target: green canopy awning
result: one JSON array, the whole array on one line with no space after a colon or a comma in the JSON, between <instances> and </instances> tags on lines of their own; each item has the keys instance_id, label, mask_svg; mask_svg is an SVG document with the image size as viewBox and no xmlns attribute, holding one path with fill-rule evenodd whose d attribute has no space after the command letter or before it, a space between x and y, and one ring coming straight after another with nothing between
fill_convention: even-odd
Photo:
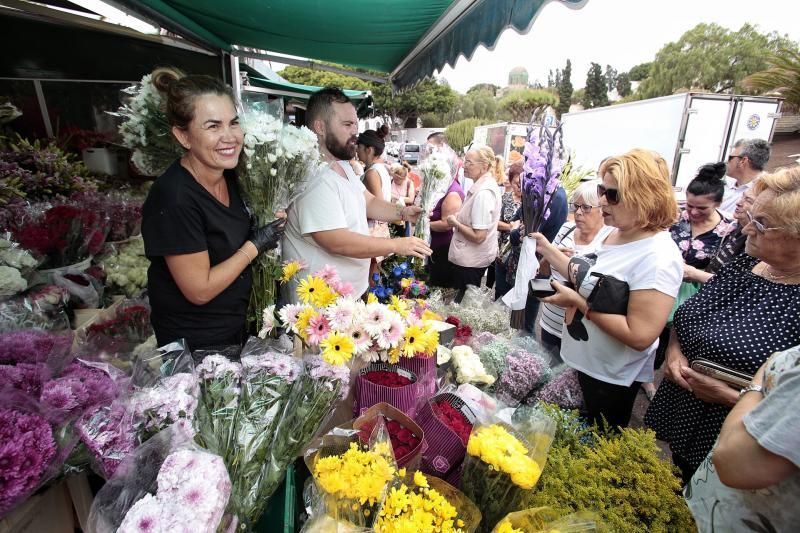
<instances>
[{"instance_id":1,"label":"green canopy awning","mask_svg":"<svg viewBox=\"0 0 800 533\"><path fill-rule=\"evenodd\" d=\"M548 0L223 0L117 0L117 2L177 33L224 50L237 46L308 58L387 73L396 86L407 86L443 67L446 62L453 65L460 55L470 57L478 45L493 46L502 31L510 27L522 32L528 31L537 12ZM587 0L557 0L579 8Z\"/></svg>"},{"instance_id":2,"label":"green canopy awning","mask_svg":"<svg viewBox=\"0 0 800 533\"><path fill-rule=\"evenodd\" d=\"M267 77L256 70L240 62L240 72L246 72L250 86L268 90L272 94L290 99L302 100L306 100L315 92L321 89L321 87L300 84L289 82L277 76L273 79ZM369 91L343 89L344 93L357 105L362 100L366 98L370 95ZM248 86L244 86L244 90L247 90Z\"/></svg>"}]
</instances>

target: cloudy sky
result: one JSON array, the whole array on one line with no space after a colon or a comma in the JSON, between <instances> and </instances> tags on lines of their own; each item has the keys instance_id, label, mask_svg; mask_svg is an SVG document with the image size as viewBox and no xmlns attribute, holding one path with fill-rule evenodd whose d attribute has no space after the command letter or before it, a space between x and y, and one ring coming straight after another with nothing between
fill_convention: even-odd
<instances>
[{"instance_id":1,"label":"cloudy sky","mask_svg":"<svg viewBox=\"0 0 800 533\"><path fill-rule=\"evenodd\" d=\"M588 0L581 9L571 9L558 2L550 2L541 9L528 34L520 35L511 29L502 34L493 51L480 46L469 62L461 56L454 69L446 65L440 73L457 91L464 92L475 84L485 82L506 86L509 71L517 65L527 68L531 82L536 79L546 83L549 70L564 66L568 57L572 62L572 82L575 88L583 87L590 63L610 64L622 73L636 64L652 60L659 49L668 42L678 40L683 33L701 22L714 22L737 31L746 21L757 25L762 32L776 31L800 42L800 2L795 0L649 0Z\"/></svg>"}]
</instances>

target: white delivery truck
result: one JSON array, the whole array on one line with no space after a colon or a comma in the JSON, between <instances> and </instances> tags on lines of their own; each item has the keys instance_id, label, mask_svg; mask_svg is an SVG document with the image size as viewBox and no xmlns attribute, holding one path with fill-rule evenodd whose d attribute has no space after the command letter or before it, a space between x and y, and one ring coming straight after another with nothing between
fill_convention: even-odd
<instances>
[{"instance_id":1,"label":"white delivery truck","mask_svg":"<svg viewBox=\"0 0 800 533\"><path fill-rule=\"evenodd\" d=\"M588 169L596 169L604 158L636 148L646 148L657 152L663 156L671 168L671 177L678 199L685 200L685 188L703 164L725 160L736 140L743 138L760 138L771 142L776 122L781 110L782 102L781 98L697 93L686 93L564 114L562 118L564 144L567 149L574 153L576 164Z\"/></svg>"}]
</instances>

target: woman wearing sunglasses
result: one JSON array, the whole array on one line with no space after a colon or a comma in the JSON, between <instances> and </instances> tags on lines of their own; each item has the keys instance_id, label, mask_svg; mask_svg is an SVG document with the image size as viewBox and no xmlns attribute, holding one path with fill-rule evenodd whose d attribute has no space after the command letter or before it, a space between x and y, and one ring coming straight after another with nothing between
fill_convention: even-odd
<instances>
[{"instance_id":1,"label":"woman wearing sunglasses","mask_svg":"<svg viewBox=\"0 0 800 533\"><path fill-rule=\"evenodd\" d=\"M678 210L669 181L666 163L656 154L643 150L634 150L624 155L607 159L600 168L602 182L597 188L604 224L615 227L592 253L568 258L540 234L533 235L537 242L537 249L553 268L567 278L577 290L555 282L556 294L543 300L566 309L560 357L570 366L577 370L589 420L600 424L603 419L612 427L625 427L629 422L635 398L642 383L653 381L653 364L657 342L675 300L683 275L683 260L666 229L675 222ZM592 294L596 286L606 294L601 300Z\"/></svg>"},{"instance_id":2,"label":"woman wearing sunglasses","mask_svg":"<svg viewBox=\"0 0 800 533\"><path fill-rule=\"evenodd\" d=\"M597 192L597 181L588 181L580 185L573 193L571 206L574 213L574 222L569 221L563 224L552 243L562 252L570 258L575 254L585 254L593 252L614 228L604 224L602 213ZM553 352L557 358L560 352L565 309L551 303L545 303L542 307L540 322L541 332L541 341L544 346ZM551 279L561 283L567 281L564 277L545 263L540 266L539 275L551 273Z\"/></svg>"},{"instance_id":3,"label":"woman wearing sunglasses","mask_svg":"<svg viewBox=\"0 0 800 533\"><path fill-rule=\"evenodd\" d=\"M739 398L739 389L689 368L699 357L733 370L752 376L771 354L800 343L800 166L760 177L753 189L757 196L752 208L746 212L748 223L742 230L746 236L745 253L723 266L698 293L677 309L666 355L665 380L659 388L645 416L645 423L656 430L658 438L669 442L674 461L681 470L686 483L712 448L726 417Z\"/></svg>"}]
</instances>

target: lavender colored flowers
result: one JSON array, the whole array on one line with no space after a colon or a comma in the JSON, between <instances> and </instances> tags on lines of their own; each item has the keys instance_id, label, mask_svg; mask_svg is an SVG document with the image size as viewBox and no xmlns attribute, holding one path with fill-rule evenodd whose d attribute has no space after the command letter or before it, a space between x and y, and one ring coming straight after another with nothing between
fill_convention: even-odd
<instances>
[{"instance_id":1,"label":"lavender colored flowers","mask_svg":"<svg viewBox=\"0 0 800 533\"><path fill-rule=\"evenodd\" d=\"M43 386L40 400L44 406L51 409L53 413L53 420L60 423L72 416L81 416L86 409L94 406L111 404L117 394L117 388L115 383L108 373L102 370L88 366L80 362L73 362L65 370L60 377L50 380Z\"/></svg>"},{"instance_id":2,"label":"lavender colored flowers","mask_svg":"<svg viewBox=\"0 0 800 533\"><path fill-rule=\"evenodd\" d=\"M17 503L33 491L40 483L46 471L56 454L56 446L50 426L44 418L35 414L0 408L0 516L4 515Z\"/></svg>"},{"instance_id":3,"label":"lavender colored flowers","mask_svg":"<svg viewBox=\"0 0 800 533\"><path fill-rule=\"evenodd\" d=\"M69 355L73 340L71 333L54 333L33 329L0 334L0 364L57 362Z\"/></svg>"},{"instance_id":4,"label":"lavender colored flowers","mask_svg":"<svg viewBox=\"0 0 800 533\"><path fill-rule=\"evenodd\" d=\"M107 479L112 476L124 458L132 452L136 443L136 434L133 428L130 417L122 402L116 402L109 406L105 406L93 412L85 414L76 424L76 428L82 442L93 457L94 467L100 475Z\"/></svg>"},{"instance_id":5,"label":"lavender colored flowers","mask_svg":"<svg viewBox=\"0 0 800 533\"><path fill-rule=\"evenodd\" d=\"M569 368L562 367L554 371L555 377L537 392L535 400L555 404L564 409L577 409L581 407L583 403L583 396L578 379L578 375L576 370Z\"/></svg>"},{"instance_id":6,"label":"lavender colored flowers","mask_svg":"<svg viewBox=\"0 0 800 533\"><path fill-rule=\"evenodd\" d=\"M560 125L553 133L546 127L535 128L531 130L523 153L525 161L521 178L523 222L527 232L538 231L549 216L550 204L559 185L558 178L561 172L562 161L558 158L562 148L562 136Z\"/></svg>"},{"instance_id":7,"label":"lavender colored flowers","mask_svg":"<svg viewBox=\"0 0 800 533\"><path fill-rule=\"evenodd\" d=\"M513 351L506 359L507 366L497 385L497 395L500 400L510 404L516 405L523 401L533 390L549 377L549 369L546 362L538 355L522 350Z\"/></svg>"}]
</instances>

